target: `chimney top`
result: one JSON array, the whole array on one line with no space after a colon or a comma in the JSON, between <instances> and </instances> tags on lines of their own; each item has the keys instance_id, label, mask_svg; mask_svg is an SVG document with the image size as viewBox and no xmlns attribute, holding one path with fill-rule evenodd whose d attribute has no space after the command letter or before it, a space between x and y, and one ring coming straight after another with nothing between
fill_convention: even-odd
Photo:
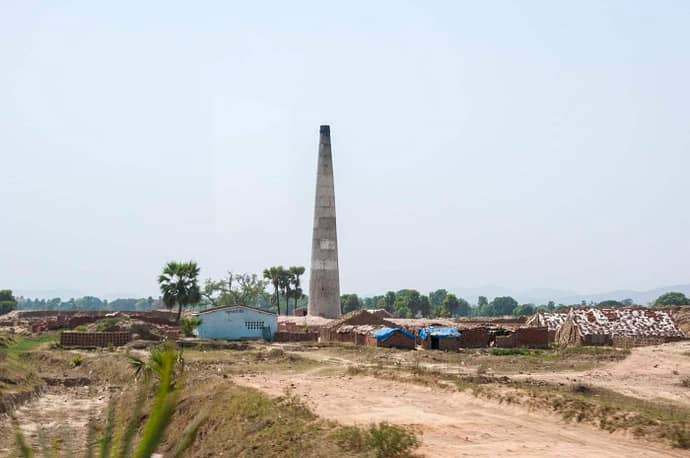
<instances>
[{"instance_id":1,"label":"chimney top","mask_svg":"<svg viewBox=\"0 0 690 458\"><path fill-rule=\"evenodd\" d=\"M321 125L320 128L320 134L323 134L330 135L330 126L328 125Z\"/></svg>"}]
</instances>

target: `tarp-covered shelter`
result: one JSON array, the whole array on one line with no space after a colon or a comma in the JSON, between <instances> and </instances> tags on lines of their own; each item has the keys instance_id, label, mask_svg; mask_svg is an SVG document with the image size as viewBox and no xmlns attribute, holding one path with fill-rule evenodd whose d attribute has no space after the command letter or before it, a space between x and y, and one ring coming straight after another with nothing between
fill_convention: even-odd
<instances>
[{"instance_id":1,"label":"tarp-covered shelter","mask_svg":"<svg viewBox=\"0 0 690 458\"><path fill-rule=\"evenodd\" d=\"M679 328L668 311L655 309L641 308L611 308L607 309L589 308L577 308L570 310L565 320L556 333L556 342L561 345L601 345L630 346L661 343L685 339L685 335Z\"/></svg>"},{"instance_id":2,"label":"tarp-covered shelter","mask_svg":"<svg viewBox=\"0 0 690 458\"><path fill-rule=\"evenodd\" d=\"M367 338L367 345L381 347L386 347L412 349L415 348L416 339L414 335L405 329L399 328L383 327L371 332Z\"/></svg>"},{"instance_id":3,"label":"tarp-covered shelter","mask_svg":"<svg viewBox=\"0 0 690 458\"><path fill-rule=\"evenodd\" d=\"M461 345L462 333L457 328L443 327L427 327L420 329L419 334L418 333L423 348L428 349L451 350L457 350Z\"/></svg>"}]
</instances>

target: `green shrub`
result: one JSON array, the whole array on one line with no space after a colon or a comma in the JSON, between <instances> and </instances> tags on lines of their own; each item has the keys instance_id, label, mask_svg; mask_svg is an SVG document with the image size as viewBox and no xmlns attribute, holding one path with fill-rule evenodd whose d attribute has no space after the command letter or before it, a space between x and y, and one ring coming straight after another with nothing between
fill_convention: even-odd
<instances>
[{"instance_id":1,"label":"green shrub","mask_svg":"<svg viewBox=\"0 0 690 458\"><path fill-rule=\"evenodd\" d=\"M530 355L530 351L525 348L493 348L491 351L491 355L496 356L526 356Z\"/></svg>"},{"instance_id":2,"label":"green shrub","mask_svg":"<svg viewBox=\"0 0 690 458\"><path fill-rule=\"evenodd\" d=\"M384 458L405 457L410 456L412 451L421 445L419 440L414 432L405 428L385 422L382 422L377 425L373 424L366 429L355 426L343 427L334 435L334 439L337 445L346 450L353 452L362 452L369 451L377 458Z\"/></svg>"},{"instance_id":3,"label":"green shrub","mask_svg":"<svg viewBox=\"0 0 690 458\"><path fill-rule=\"evenodd\" d=\"M686 449L690 449L690 431L687 430L685 424L679 426L675 426L671 432L671 438L672 446L676 448Z\"/></svg>"},{"instance_id":4,"label":"green shrub","mask_svg":"<svg viewBox=\"0 0 690 458\"><path fill-rule=\"evenodd\" d=\"M71 361L71 365L72 367L76 367L81 366L82 362L82 357L81 355L77 355L73 357Z\"/></svg>"},{"instance_id":5,"label":"green shrub","mask_svg":"<svg viewBox=\"0 0 690 458\"><path fill-rule=\"evenodd\" d=\"M106 332L117 326L124 319L115 317L110 317L98 321L95 327L97 332Z\"/></svg>"},{"instance_id":6,"label":"green shrub","mask_svg":"<svg viewBox=\"0 0 690 458\"><path fill-rule=\"evenodd\" d=\"M180 323L180 328L183 333L184 337L190 337L194 336L194 331L197 327L201 325L203 321L199 318L195 317L189 318L183 318Z\"/></svg>"}]
</instances>

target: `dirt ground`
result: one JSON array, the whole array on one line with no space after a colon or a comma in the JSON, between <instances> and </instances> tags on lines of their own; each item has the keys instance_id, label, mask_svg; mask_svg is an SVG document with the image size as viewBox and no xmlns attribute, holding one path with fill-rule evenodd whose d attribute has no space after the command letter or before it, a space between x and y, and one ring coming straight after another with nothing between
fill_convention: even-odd
<instances>
[{"instance_id":1,"label":"dirt ground","mask_svg":"<svg viewBox=\"0 0 690 458\"><path fill-rule=\"evenodd\" d=\"M561 357L553 352L535 355L507 357L493 356L488 352L447 353L301 344L279 345L253 344L241 349L192 349L184 351L190 387L203 382L209 391L232 381L277 397L292 390L319 416L346 425L366 425L383 421L410 427L421 433L422 446L416 452L421 456L489 456L630 457L690 456L689 451L671 448L668 441L639 439L621 429L611 434L589 423L568 422L549 409L531 410L523 404L500 404L496 398L478 397L467 391L451 390L400 379L373 378L369 372L348 371L348 367L384 368L407 373L417 364L423 369L459 374L478 374L478 367L486 365L492 375L514 380L532 379L567 385L582 383L601 387L639 399L673 401L679 405L690 406L690 389L680 385L683 379L690 376L690 341L636 349L616 356L618 360L593 358L596 352ZM57 385L49 384L42 396L22 406L14 412L21 430L36 450L40 447L40 429L48 430L48 446L55 441L68 441L77 452L85 446L89 417L103 415L110 396L130 382L132 372L123 352L44 351L27 354L24 360L38 368L43 379L57 381ZM13 428L6 417L0 420L0 456L10 456L14 446ZM69 364L77 353L84 359L78 368ZM64 386L68 381L88 381L87 386ZM149 353L143 350L131 350L142 358ZM538 372L530 370L540 364Z\"/></svg>"},{"instance_id":2,"label":"dirt ground","mask_svg":"<svg viewBox=\"0 0 690 458\"><path fill-rule=\"evenodd\" d=\"M633 348L631 354L626 359L587 371L542 373L529 376L514 376L515 379L528 378L563 383L570 383L574 381L602 387L630 396L647 400L664 399L690 406L690 389L682 385L681 381L685 378L690 378L690 341L684 341L655 346Z\"/></svg>"},{"instance_id":3,"label":"dirt ground","mask_svg":"<svg viewBox=\"0 0 690 458\"><path fill-rule=\"evenodd\" d=\"M642 441L621 433L608 433L589 425L564 423L559 417L541 412L531 412L522 407L501 405L496 402L477 398L469 394L443 391L427 387L360 376L321 376L316 373L287 375L271 374L240 375L234 378L235 383L256 388L275 396L282 394L287 389L293 390L320 416L346 424L365 424L382 421L413 427L422 433L422 447L417 451L424 456L472 456L477 457L514 456L535 457L539 456L580 457L586 456L607 457L687 457L689 452L676 450L664 445Z\"/></svg>"},{"instance_id":4,"label":"dirt ground","mask_svg":"<svg viewBox=\"0 0 690 458\"><path fill-rule=\"evenodd\" d=\"M17 409L13 413L20 430L28 444L35 450L41 450L43 445L51 449L55 443L64 444L65 448L70 449L77 453L84 452L87 439L89 418L100 418L105 408L109 398L109 393L103 389L86 386L80 387L49 387L45 393ZM15 446L14 431L8 418L0 422L3 430L0 434L0 456L11 456Z\"/></svg>"}]
</instances>

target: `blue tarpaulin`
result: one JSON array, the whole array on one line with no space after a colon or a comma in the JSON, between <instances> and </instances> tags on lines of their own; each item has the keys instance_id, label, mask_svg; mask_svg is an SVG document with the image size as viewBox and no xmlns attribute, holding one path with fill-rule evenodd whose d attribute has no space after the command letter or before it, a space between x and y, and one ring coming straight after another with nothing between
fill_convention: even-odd
<instances>
[{"instance_id":1,"label":"blue tarpaulin","mask_svg":"<svg viewBox=\"0 0 690 458\"><path fill-rule=\"evenodd\" d=\"M461 337L461 333L455 328L448 328L430 327L422 328L419 333L420 340L425 340L429 337L446 338L457 338Z\"/></svg>"},{"instance_id":2,"label":"blue tarpaulin","mask_svg":"<svg viewBox=\"0 0 690 458\"><path fill-rule=\"evenodd\" d=\"M385 327L378 330L373 333L374 337L376 338L378 342L384 341L391 337L395 332L399 332L403 334L413 340L415 340L415 336L409 332L403 329L399 328L393 328Z\"/></svg>"}]
</instances>

